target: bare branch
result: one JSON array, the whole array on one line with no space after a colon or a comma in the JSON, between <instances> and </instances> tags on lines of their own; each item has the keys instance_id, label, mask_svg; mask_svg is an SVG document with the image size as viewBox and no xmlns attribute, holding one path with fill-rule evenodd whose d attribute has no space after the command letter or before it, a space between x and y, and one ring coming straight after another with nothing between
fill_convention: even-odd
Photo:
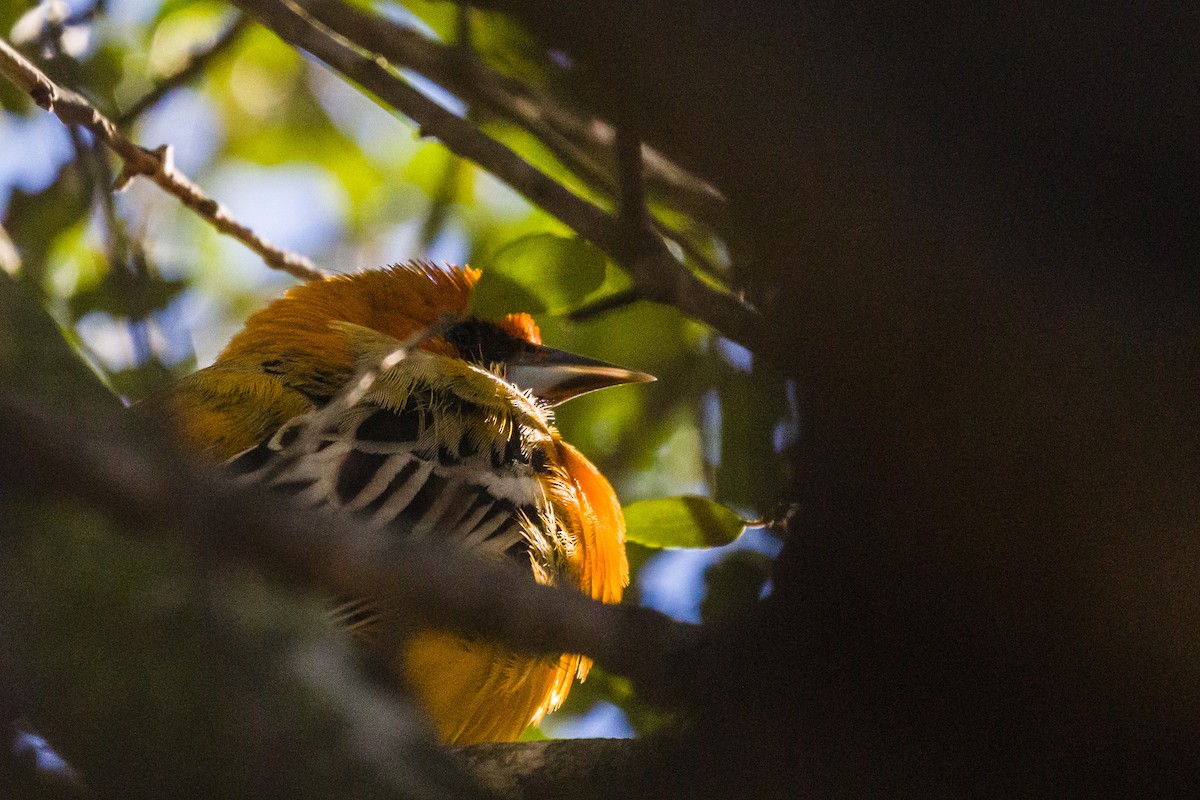
<instances>
[{"instance_id":1,"label":"bare branch","mask_svg":"<svg viewBox=\"0 0 1200 800\"><path fill-rule=\"evenodd\" d=\"M613 234L606 213L583 200L526 162L504 145L482 134L468 123L436 103L388 70L385 61L361 55L346 39L315 22L292 0L236 0L240 7L259 18L265 25L290 44L313 54L349 78L375 94L420 126L422 135L436 137L453 152L485 167L537 204L549 209L565 223L599 245L603 242L611 243Z\"/></svg>"},{"instance_id":2,"label":"bare branch","mask_svg":"<svg viewBox=\"0 0 1200 800\"><path fill-rule=\"evenodd\" d=\"M621 126L617 131L615 144L620 188L619 214L624 224L632 231L645 225L648 217L646 208L643 166L640 138L627 126Z\"/></svg>"},{"instance_id":3,"label":"bare branch","mask_svg":"<svg viewBox=\"0 0 1200 800\"><path fill-rule=\"evenodd\" d=\"M361 54L348 40L313 19L292 0L235 0L239 7L257 17L286 42L311 53L418 124L423 135L437 137L449 150L482 166L601 249L628 270L636 287L646 299L667 304L698 320L707 323L728 338L771 360L779 354L760 316L739 297L703 281L673 257L660 236L647 226L635 236L628 235L618 220L572 192L522 159L519 155L422 94L387 68L386 60Z\"/></svg>"},{"instance_id":4,"label":"bare branch","mask_svg":"<svg viewBox=\"0 0 1200 800\"><path fill-rule=\"evenodd\" d=\"M574 322L582 322L627 306L642 299L640 293L634 289L626 289L601 298L571 311L567 318Z\"/></svg>"},{"instance_id":5,"label":"bare branch","mask_svg":"<svg viewBox=\"0 0 1200 800\"><path fill-rule=\"evenodd\" d=\"M454 46L466 57L474 51L471 37L471 27L472 9L469 0L456 0L456 32L457 36Z\"/></svg>"},{"instance_id":6,"label":"bare branch","mask_svg":"<svg viewBox=\"0 0 1200 800\"><path fill-rule=\"evenodd\" d=\"M0 38L0 73L16 86L27 92L38 106L53 113L65 124L85 127L124 161L114 189L121 190L135 177L140 175L148 178L177 199L220 232L236 239L258 254L269 266L289 273L302 280L323 279L324 273L306 257L277 247L234 218L225 207L205 194L202 189L174 166L171 145L163 145L151 151L131 142L119 133L115 124L97 110L81 95L58 86L7 42Z\"/></svg>"},{"instance_id":7,"label":"bare branch","mask_svg":"<svg viewBox=\"0 0 1200 800\"><path fill-rule=\"evenodd\" d=\"M615 132L613 126L603 120L585 117L544 92L491 70L477 59L464 59L459 45L447 47L378 15L337 0L308 0L301 4L312 17L365 50L384 56L393 65L417 71L465 101L519 125L537 137L570 171L614 198L619 190L613 151ZM728 213L723 196L713 187L645 144L641 151L648 189L653 196L719 231L728 226Z\"/></svg>"},{"instance_id":8,"label":"bare branch","mask_svg":"<svg viewBox=\"0 0 1200 800\"><path fill-rule=\"evenodd\" d=\"M659 232L665 239L678 245L687 258L691 260L699 270L717 280L723 280L729 269L719 266L704 253L700 250L696 242L692 239L675 231L658 227Z\"/></svg>"}]
</instances>

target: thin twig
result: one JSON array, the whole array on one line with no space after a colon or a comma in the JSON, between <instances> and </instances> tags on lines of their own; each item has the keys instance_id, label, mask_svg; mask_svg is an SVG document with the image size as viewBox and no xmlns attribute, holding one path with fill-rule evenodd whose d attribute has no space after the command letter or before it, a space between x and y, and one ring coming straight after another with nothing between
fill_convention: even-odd
<instances>
[{"instance_id":1,"label":"thin twig","mask_svg":"<svg viewBox=\"0 0 1200 800\"><path fill-rule=\"evenodd\" d=\"M635 230L645 227L648 221L648 216L646 207L640 137L627 126L623 125L617 129L615 145L619 180L619 217L626 229Z\"/></svg>"},{"instance_id":2,"label":"thin twig","mask_svg":"<svg viewBox=\"0 0 1200 800\"><path fill-rule=\"evenodd\" d=\"M619 291L582 306L572 311L567 315L568 319L574 322L585 321L627 306L642 299L641 294L635 289L631 288Z\"/></svg>"},{"instance_id":3,"label":"thin twig","mask_svg":"<svg viewBox=\"0 0 1200 800\"><path fill-rule=\"evenodd\" d=\"M300 433L289 447L285 447L272 462L256 473L256 481L268 486L272 478L284 471L296 460L312 454L319 449L322 435L337 427L336 421L357 404L372 389L383 374L408 358L415 349L428 339L442 335L450 326L462 320L459 315L444 313L431 324L413 333L370 367L360 372L346 388L320 409L300 418Z\"/></svg>"},{"instance_id":4,"label":"thin twig","mask_svg":"<svg viewBox=\"0 0 1200 800\"><path fill-rule=\"evenodd\" d=\"M322 279L325 274L307 258L274 245L231 216L226 208L206 195L202 189L174 166L171 145L165 145L149 150L131 142L119 133L115 124L97 110L81 95L58 86L7 42L0 37L0 72L12 83L28 93L38 106L53 113L65 124L84 126L123 160L123 166L113 188L119 191L138 175L145 176L173 196L219 231L236 239L258 254L268 265L306 281Z\"/></svg>"},{"instance_id":5,"label":"thin twig","mask_svg":"<svg viewBox=\"0 0 1200 800\"><path fill-rule=\"evenodd\" d=\"M422 135L437 138L452 152L484 166L538 205L555 210L555 214L569 226L594 242L612 244L613 232L603 211L581 199L522 159L504 145L486 136L391 72L380 61L360 54L347 40L311 19L300 6L290 0L235 0L240 7L254 15L288 43L311 53L378 96L394 108L418 124Z\"/></svg>"},{"instance_id":6,"label":"thin twig","mask_svg":"<svg viewBox=\"0 0 1200 800\"><path fill-rule=\"evenodd\" d=\"M185 64L173 73L156 81L152 89L135 101L117 117L116 122L119 128L125 128L150 108L154 106L170 91L189 82L203 72L215 58L232 46L249 27L250 21L245 15L239 14L209 46L193 53Z\"/></svg>"},{"instance_id":7,"label":"thin twig","mask_svg":"<svg viewBox=\"0 0 1200 800\"><path fill-rule=\"evenodd\" d=\"M473 52L473 45L471 35L472 8L469 0L458 0L456 11L456 30L457 36L454 45L463 56L469 57Z\"/></svg>"},{"instance_id":8,"label":"thin twig","mask_svg":"<svg viewBox=\"0 0 1200 800\"><path fill-rule=\"evenodd\" d=\"M99 204L104 225L106 255L110 272L121 283L128 287L146 281L148 275L144 254L139 244L130 237L124 221L118 213L110 187L113 179L111 169L99 140L85 141L79 126L69 126L68 130L76 153L76 163L92 175L95 202ZM131 316L125 323L133 349L135 365L145 365L154 354L145 318Z\"/></svg>"},{"instance_id":9,"label":"thin twig","mask_svg":"<svg viewBox=\"0 0 1200 800\"><path fill-rule=\"evenodd\" d=\"M709 325L728 338L769 359L778 355L771 336L760 316L735 295L708 285L675 259L657 233L647 227L630 237L617 219L573 193L507 148L421 93L389 70L384 60L361 54L348 40L313 19L292 0L235 0L239 7L257 17L288 43L306 50L417 123L423 135L436 137L451 151L487 169L510 186L600 248L629 271L636 287L646 299L667 304Z\"/></svg>"},{"instance_id":10,"label":"thin twig","mask_svg":"<svg viewBox=\"0 0 1200 800\"><path fill-rule=\"evenodd\" d=\"M126 227L118 214L113 195L109 188L113 180L111 169L97 138L87 141L80 126L66 126L76 155L75 161L84 173L91 175L95 202L99 205L105 229L105 246L110 269L127 270L131 267L130 256L133 250ZM58 23L43 30L43 44L50 56L51 60L70 59L65 52L62 40L62 23ZM137 335L131 330L131 337L134 341L135 359L140 364L143 360ZM93 15L99 12L99 2L84 13Z\"/></svg>"},{"instance_id":11,"label":"thin twig","mask_svg":"<svg viewBox=\"0 0 1200 800\"><path fill-rule=\"evenodd\" d=\"M418 237L418 247L422 257L426 257L430 248L446 224L456 198L458 184L463 166L462 160L454 154L449 154L447 162L430 199L430 207L421 226Z\"/></svg>"}]
</instances>

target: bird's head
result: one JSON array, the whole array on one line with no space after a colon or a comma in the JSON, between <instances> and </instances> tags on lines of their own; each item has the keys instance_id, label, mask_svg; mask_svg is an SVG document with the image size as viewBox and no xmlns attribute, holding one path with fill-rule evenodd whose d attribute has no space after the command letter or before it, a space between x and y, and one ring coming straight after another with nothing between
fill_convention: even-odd
<instances>
[{"instance_id":1,"label":"bird's head","mask_svg":"<svg viewBox=\"0 0 1200 800\"><path fill-rule=\"evenodd\" d=\"M542 345L537 325L529 314L510 314L503 319L492 321L469 317L452 324L427 346L431 349L447 349L447 354L497 372L519 388L529 391L552 406L594 390L627 383L654 381L652 376L594 359Z\"/></svg>"},{"instance_id":2,"label":"bird's head","mask_svg":"<svg viewBox=\"0 0 1200 800\"><path fill-rule=\"evenodd\" d=\"M552 405L597 389L628 383L653 381L653 376L542 345L537 325L529 314L511 314L495 321L468 315L471 292L481 273L468 267L442 269L426 263L413 263L336 277L297 286L251 318L218 359L218 363L232 363L266 369L277 364L282 378L313 394L321 394L320 387L339 385L354 371L354 358L344 333L336 323L351 323L402 341L432 327L437 331L421 343L422 349L444 356L463 360L494 372Z\"/></svg>"}]
</instances>

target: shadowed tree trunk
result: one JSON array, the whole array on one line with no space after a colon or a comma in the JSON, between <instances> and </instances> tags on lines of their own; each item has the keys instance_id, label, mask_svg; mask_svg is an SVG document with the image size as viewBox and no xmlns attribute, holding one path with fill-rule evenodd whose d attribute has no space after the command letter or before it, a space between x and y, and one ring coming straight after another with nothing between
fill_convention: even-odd
<instances>
[{"instance_id":1,"label":"shadowed tree trunk","mask_svg":"<svg viewBox=\"0 0 1200 800\"><path fill-rule=\"evenodd\" d=\"M593 102L722 189L747 227L757 256L739 277L780 337L802 388L805 434L796 454L803 512L778 565L773 600L715 659L700 725L645 793L794 796L797 786L836 796L1123 793L1182 787L1194 781L1200 712L1200 602L1194 567L1200 554L1200 421L1195 386L1200 367L1196 258L1198 156L1188 132L1196 127L1200 30L1185 4L1110 4L1081 11L1045 7L903 10L879 4L775 3L715 8L668 0L610 8L586 2L495 1L577 58L591 82Z\"/></svg>"}]
</instances>

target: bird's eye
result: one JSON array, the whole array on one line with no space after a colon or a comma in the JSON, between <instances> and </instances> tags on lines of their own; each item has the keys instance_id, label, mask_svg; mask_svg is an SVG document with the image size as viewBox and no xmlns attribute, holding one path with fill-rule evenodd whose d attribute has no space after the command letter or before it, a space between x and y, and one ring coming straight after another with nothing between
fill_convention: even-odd
<instances>
[{"instance_id":1,"label":"bird's eye","mask_svg":"<svg viewBox=\"0 0 1200 800\"><path fill-rule=\"evenodd\" d=\"M503 361L521 348L521 343L494 324L476 319L469 319L452 326L443 334L443 338L456 349L463 359L482 365L489 365Z\"/></svg>"},{"instance_id":2,"label":"bird's eye","mask_svg":"<svg viewBox=\"0 0 1200 800\"><path fill-rule=\"evenodd\" d=\"M463 358L469 360L482 360L482 350L480 333L478 329L478 324L473 320L468 320L452 326L445 331L443 338L456 349Z\"/></svg>"}]
</instances>

